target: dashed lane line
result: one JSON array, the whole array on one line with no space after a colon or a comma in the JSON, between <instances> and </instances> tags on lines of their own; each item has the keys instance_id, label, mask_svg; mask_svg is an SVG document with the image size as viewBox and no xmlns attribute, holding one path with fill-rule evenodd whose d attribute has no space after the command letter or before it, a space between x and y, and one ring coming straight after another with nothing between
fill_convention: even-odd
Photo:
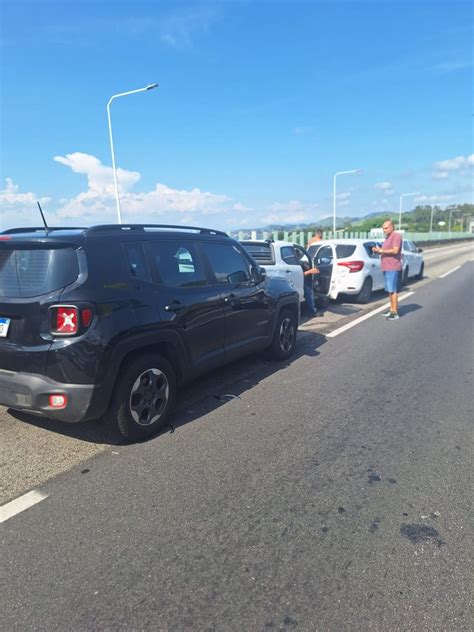
<instances>
[{"instance_id":1,"label":"dashed lane line","mask_svg":"<svg viewBox=\"0 0 474 632\"><path fill-rule=\"evenodd\" d=\"M461 266L459 265L444 273L444 274L439 276L439 278L443 278L447 277L447 276L461 268Z\"/></svg>"},{"instance_id":2,"label":"dashed lane line","mask_svg":"<svg viewBox=\"0 0 474 632\"><path fill-rule=\"evenodd\" d=\"M48 494L37 490L33 490L0 507L0 524L40 502L48 497Z\"/></svg>"},{"instance_id":3,"label":"dashed lane line","mask_svg":"<svg viewBox=\"0 0 474 632\"><path fill-rule=\"evenodd\" d=\"M390 308L390 302L383 305L345 325L327 334L326 333L326 337L331 338L335 337L344 332L366 320L371 317ZM415 293L414 291L410 292L407 292L400 295L398 301L402 301Z\"/></svg>"}]
</instances>

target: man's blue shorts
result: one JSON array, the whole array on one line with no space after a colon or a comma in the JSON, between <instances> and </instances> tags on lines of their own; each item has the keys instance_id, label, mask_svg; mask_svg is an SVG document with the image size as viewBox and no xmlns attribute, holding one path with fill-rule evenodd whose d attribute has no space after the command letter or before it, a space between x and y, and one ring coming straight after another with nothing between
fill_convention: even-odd
<instances>
[{"instance_id":1,"label":"man's blue shorts","mask_svg":"<svg viewBox=\"0 0 474 632\"><path fill-rule=\"evenodd\" d=\"M383 271L384 277L385 290L389 293L394 293L398 291L398 280L400 271L396 270L392 270L388 271Z\"/></svg>"}]
</instances>

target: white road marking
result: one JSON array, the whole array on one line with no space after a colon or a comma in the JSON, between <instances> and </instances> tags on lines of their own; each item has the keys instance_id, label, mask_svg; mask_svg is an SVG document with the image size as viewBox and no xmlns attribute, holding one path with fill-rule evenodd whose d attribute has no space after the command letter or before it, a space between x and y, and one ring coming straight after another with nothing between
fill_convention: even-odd
<instances>
[{"instance_id":1,"label":"white road marking","mask_svg":"<svg viewBox=\"0 0 474 632\"><path fill-rule=\"evenodd\" d=\"M390 303L387 303L362 316L347 324L329 333L325 336L329 338L335 337L340 334L355 326L373 316L390 308ZM412 295L416 292L413 291L411 292L407 292L400 295L398 300L399 302Z\"/></svg>"},{"instance_id":2,"label":"white road marking","mask_svg":"<svg viewBox=\"0 0 474 632\"><path fill-rule=\"evenodd\" d=\"M40 502L49 496L47 494L37 490L33 490L6 504L0 507L0 524Z\"/></svg>"},{"instance_id":3,"label":"white road marking","mask_svg":"<svg viewBox=\"0 0 474 632\"><path fill-rule=\"evenodd\" d=\"M447 277L447 276L461 268L461 266L456 266L447 272L442 275L439 276L439 278L443 278Z\"/></svg>"}]
</instances>

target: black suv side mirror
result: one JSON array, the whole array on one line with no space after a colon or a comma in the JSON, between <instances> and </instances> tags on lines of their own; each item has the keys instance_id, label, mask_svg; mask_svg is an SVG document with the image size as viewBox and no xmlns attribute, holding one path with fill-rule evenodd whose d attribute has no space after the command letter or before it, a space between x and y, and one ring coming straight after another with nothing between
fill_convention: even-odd
<instances>
[{"instance_id":1,"label":"black suv side mirror","mask_svg":"<svg viewBox=\"0 0 474 632\"><path fill-rule=\"evenodd\" d=\"M421 248L417 248L417 252L419 253L423 252L423 249Z\"/></svg>"},{"instance_id":2,"label":"black suv side mirror","mask_svg":"<svg viewBox=\"0 0 474 632\"><path fill-rule=\"evenodd\" d=\"M263 282L266 278L266 269L260 266L253 266L251 269L251 280L256 284Z\"/></svg>"}]
</instances>

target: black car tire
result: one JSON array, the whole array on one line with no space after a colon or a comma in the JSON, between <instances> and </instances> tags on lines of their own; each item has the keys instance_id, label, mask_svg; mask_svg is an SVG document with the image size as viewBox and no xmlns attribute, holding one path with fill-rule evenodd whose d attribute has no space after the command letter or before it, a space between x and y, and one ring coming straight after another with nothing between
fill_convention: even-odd
<instances>
[{"instance_id":1,"label":"black car tire","mask_svg":"<svg viewBox=\"0 0 474 632\"><path fill-rule=\"evenodd\" d=\"M403 276L402 285L404 286L408 285L409 279L409 267L407 266L404 271Z\"/></svg>"},{"instance_id":2,"label":"black car tire","mask_svg":"<svg viewBox=\"0 0 474 632\"><path fill-rule=\"evenodd\" d=\"M366 277L366 278L360 291L356 296L356 302L360 304L365 304L369 302L372 292L373 283L371 277Z\"/></svg>"},{"instance_id":3,"label":"black car tire","mask_svg":"<svg viewBox=\"0 0 474 632\"><path fill-rule=\"evenodd\" d=\"M422 262L419 273L416 275L416 279L418 280L422 280L424 276L424 262Z\"/></svg>"},{"instance_id":4,"label":"black car tire","mask_svg":"<svg viewBox=\"0 0 474 632\"><path fill-rule=\"evenodd\" d=\"M126 366L118 380L109 414L110 421L124 438L132 442L142 441L157 434L165 425L173 410L176 398L176 377L170 363L162 356L151 354L147 354L134 360Z\"/></svg>"},{"instance_id":5,"label":"black car tire","mask_svg":"<svg viewBox=\"0 0 474 632\"><path fill-rule=\"evenodd\" d=\"M284 308L279 315L272 342L269 348L269 353L272 358L276 360L286 360L291 356L295 348L297 327L297 321L293 311Z\"/></svg>"}]
</instances>

